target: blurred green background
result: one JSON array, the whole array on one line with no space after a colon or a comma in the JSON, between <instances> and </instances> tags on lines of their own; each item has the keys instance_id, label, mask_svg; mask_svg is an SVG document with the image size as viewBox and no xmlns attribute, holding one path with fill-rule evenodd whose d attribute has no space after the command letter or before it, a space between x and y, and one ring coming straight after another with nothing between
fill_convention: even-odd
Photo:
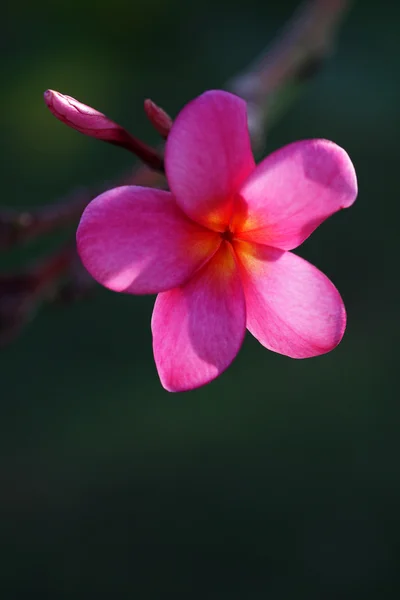
<instances>
[{"instance_id":1,"label":"blurred green background","mask_svg":"<svg viewBox=\"0 0 400 600\"><path fill-rule=\"evenodd\" d=\"M213 384L192 393L172 395L161 389L152 358L150 325L153 297L127 297L100 289L90 298L68 307L46 309L0 354L0 435L1 575L2 600L29 598L241 599L246 600L400 598L399 442L400 412L398 388L397 344L400 332L398 259L399 199L399 5L394 2L357 1L342 27L335 55L268 135L267 152L296 139L323 136L343 146L353 159L359 178L359 197L354 207L325 222L297 252L323 270L339 288L348 309L348 330L341 344L332 354L301 362L270 353L249 336L233 366ZM174 116L185 102L206 89L220 87L259 53L291 15L297 1L231 0L125 0L58 3L23 1L8 5L2 19L0 112L2 205L14 207L52 202L79 184L95 185L113 179L132 165L129 153L84 137L56 121L46 109L41 95L46 88L57 89L99 109L151 143L157 140L142 112L143 99L150 96ZM3 253L0 263L6 269L18 256Z\"/></svg>"}]
</instances>

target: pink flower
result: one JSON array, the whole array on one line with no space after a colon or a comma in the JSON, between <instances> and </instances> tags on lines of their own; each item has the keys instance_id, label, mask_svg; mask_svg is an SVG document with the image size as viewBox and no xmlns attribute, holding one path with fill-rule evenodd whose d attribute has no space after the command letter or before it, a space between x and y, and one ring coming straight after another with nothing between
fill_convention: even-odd
<instances>
[{"instance_id":1,"label":"pink flower","mask_svg":"<svg viewBox=\"0 0 400 600\"><path fill-rule=\"evenodd\" d=\"M341 341L346 325L346 313L341 297L329 279L312 265L289 251L297 247L331 214L354 203L357 192L355 171L346 151L326 140L309 140L293 143L273 153L256 166L251 152L245 101L225 91L209 91L189 103L177 117L169 134L166 146L165 163L170 192L133 186L115 188L94 199L85 210L77 233L78 249L84 265L95 279L111 290L135 294L158 293L152 318L154 357L162 384L168 391L184 391L204 385L222 373L237 355L247 329L268 349L295 358L307 358L327 353Z\"/></svg>"}]
</instances>

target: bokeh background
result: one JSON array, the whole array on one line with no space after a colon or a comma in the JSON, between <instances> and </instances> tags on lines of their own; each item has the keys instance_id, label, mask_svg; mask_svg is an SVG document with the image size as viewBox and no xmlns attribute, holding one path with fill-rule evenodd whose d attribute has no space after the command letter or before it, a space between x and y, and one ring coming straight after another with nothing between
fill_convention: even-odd
<instances>
[{"instance_id":1,"label":"bokeh background","mask_svg":"<svg viewBox=\"0 0 400 600\"><path fill-rule=\"evenodd\" d=\"M400 597L400 474L400 403L398 391L399 285L399 28L400 8L394 1L356 1L340 32L335 55L269 132L266 152L297 139L315 137L330 138L347 149L358 171L359 197L354 207L329 219L297 252L323 270L338 286L348 309L348 330L342 343L331 355L300 362L270 353L249 336L233 366L218 380L199 391L174 396L161 388L152 359L150 326L153 298L121 296L99 288L92 297L68 307L50 308L42 312L0 356L0 413L1 599L32 598L244 599L385 599ZM100 109L151 143L158 140L141 112L143 99L150 96L174 116L184 103L203 90L218 87L244 67L272 40L297 5L296 0L203 0L197 4L186 0L89 0L64 3L20 1L9 5L2 17L0 118L2 207L32 206L52 202L79 184L98 185L130 169L132 157L124 151L84 137L57 122L46 109L41 95L46 88L58 89ZM43 251L41 244L0 256L2 270Z\"/></svg>"}]
</instances>

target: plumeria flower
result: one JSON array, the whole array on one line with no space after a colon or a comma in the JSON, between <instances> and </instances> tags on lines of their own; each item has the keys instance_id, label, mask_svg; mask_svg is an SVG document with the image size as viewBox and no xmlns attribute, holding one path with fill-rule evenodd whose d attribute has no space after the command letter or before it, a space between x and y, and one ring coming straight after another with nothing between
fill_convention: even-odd
<instances>
[{"instance_id":1,"label":"plumeria flower","mask_svg":"<svg viewBox=\"0 0 400 600\"><path fill-rule=\"evenodd\" d=\"M358 192L354 167L345 151L332 142L318 139L295 142L273 153L256 166L251 149L245 101L225 91L208 91L185 106L174 122L166 143L165 166L170 191L131 186L117 187L98 196L86 207L77 232L78 249L84 265L96 280L111 290L133 294L158 294L153 311L152 324L154 357L162 385L169 391L183 391L199 387L213 380L229 366L240 349L247 329L269 350L298 359L317 356L331 351L341 341L346 325L346 314L343 302L336 288L322 272L290 251L298 246L329 216L353 203Z\"/></svg>"}]
</instances>

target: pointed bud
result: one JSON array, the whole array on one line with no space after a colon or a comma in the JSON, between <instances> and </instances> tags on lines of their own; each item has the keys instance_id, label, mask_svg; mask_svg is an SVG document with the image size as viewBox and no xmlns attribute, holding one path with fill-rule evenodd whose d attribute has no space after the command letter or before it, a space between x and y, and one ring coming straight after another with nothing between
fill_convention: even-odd
<instances>
[{"instance_id":1,"label":"pointed bud","mask_svg":"<svg viewBox=\"0 0 400 600\"><path fill-rule=\"evenodd\" d=\"M173 122L170 116L160 107L151 100L147 98L144 103L144 108L147 116L153 126L160 135L166 140L172 126Z\"/></svg>"},{"instance_id":2,"label":"pointed bud","mask_svg":"<svg viewBox=\"0 0 400 600\"><path fill-rule=\"evenodd\" d=\"M163 159L161 155L155 150L134 137L121 126L116 123L100 112L86 105L67 95L65 95L53 90L47 90L44 94L44 99L47 106L54 116L62 122L81 133L124 148L132 152L150 167L157 170L164 171Z\"/></svg>"},{"instance_id":3,"label":"pointed bud","mask_svg":"<svg viewBox=\"0 0 400 600\"><path fill-rule=\"evenodd\" d=\"M129 135L123 128L98 111L78 101L71 97L52 90L47 90L44 94L45 101L49 109L57 119L80 132L95 138L110 142L118 142Z\"/></svg>"}]
</instances>

